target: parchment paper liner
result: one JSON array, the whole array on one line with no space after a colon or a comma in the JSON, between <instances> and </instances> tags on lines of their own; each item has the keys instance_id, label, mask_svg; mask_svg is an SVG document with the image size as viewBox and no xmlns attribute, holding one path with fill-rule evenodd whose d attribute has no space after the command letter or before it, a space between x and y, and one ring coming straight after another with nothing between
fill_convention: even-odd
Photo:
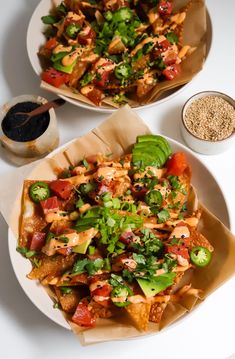
<instances>
[{"instance_id":1,"label":"parchment paper liner","mask_svg":"<svg viewBox=\"0 0 235 359\"><path fill-rule=\"evenodd\" d=\"M153 102L165 93L189 82L202 68L206 54L206 37L207 33L206 18L206 9L204 0L174 0L174 10L178 10L185 7L190 3L183 29L183 38L182 45L189 45L197 49L187 58L182 63L182 72L180 76L171 81L162 81L155 86L146 97L139 100L129 99L128 103L132 108ZM57 88L42 81L40 87L46 90L61 95L69 97L90 105L96 107L90 100L78 92L74 92L65 85L60 88ZM106 98L102 103L102 107L107 108L119 108L120 106L112 101L111 98Z\"/></svg>"},{"instance_id":2,"label":"parchment paper liner","mask_svg":"<svg viewBox=\"0 0 235 359\"><path fill-rule=\"evenodd\" d=\"M118 156L124 152L129 152L131 146L135 141L137 135L150 133L149 129L137 115L126 106L116 112L107 120L86 135L74 141L65 149L60 151L51 158L35 162L16 170L8 175L1 178L0 189L0 208L3 215L16 237L18 237L18 226L21 207L21 197L22 183L24 179L45 179L49 180L55 178L58 170L67 167L71 164L77 163L83 156L102 152L108 154L112 153L113 157ZM112 340L132 338L159 331L174 322L190 310L196 306L211 293L231 277L232 277L235 271L235 238L229 230L211 213L201 204L202 211L202 215L200 223L200 230L208 239L215 248L212 261L208 267L200 269L196 269L187 273L194 288L203 288L203 292L200 298L189 296L185 297L178 303L168 305L165 311L160 325L149 323L149 329L147 333L140 333L123 317L116 318L105 320L99 320L96 328L83 331L78 326L70 323L73 331L79 338L83 345ZM195 205L195 199L191 199L191 203Z\"/></svg>"}]
</instances>

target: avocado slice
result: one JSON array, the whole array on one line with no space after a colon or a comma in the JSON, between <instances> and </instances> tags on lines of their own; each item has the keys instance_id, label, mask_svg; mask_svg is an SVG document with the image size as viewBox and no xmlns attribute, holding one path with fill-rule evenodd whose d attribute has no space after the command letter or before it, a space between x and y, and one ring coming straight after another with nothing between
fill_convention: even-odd
<instances>
[{"instance_id":1,"label":"avocado slice","mask_svg":"<svg viewBox=\"0 0 235 359\"><path fill-rule=\"evenodd\" d=\"M73 252L83 254L85 254L89 245L90 245L92 239L90 238L89 238L81 244L79 245L74 246L73 248Z\"/></svg>"},{"instance_id":2,"label":"avocado slice","mask_svg":"<svg viewBox=\"0 0 235 359\"><path fill-rule=\"evenodd\" d=\"M150 142L145 142L147 143L141 143L137 144L134 146L134 150L139 150L143 153L149 153L157 157L161 166L163 166L167 160L168 156L160 146L154 143Z\"/></svg>"},{"instance_id":3,"label":"avocado slice","mask_svg":"<svg viewBox=\"0 0 235 359\"><path fill-rule=\"evenodd\" d=\"M176 273L172 272L168 273L166 273L155 277L151 277L151 279L137 278L137 281L141 288L147 298L155 296L157 294L173 284Z\"/></svg>"},{"instance_id":4,"label":"avocado slice","mask_svg":"<svg viewBox=\"0 0 235 359\"><path fill-rule=\"evenodd\" d=\"M62 65L60 60L57 61L53 63L53 67L57 70L65 73L71 74L75 65L76 65L76 61L75 60L72 64L68 66L64 66Z\"/></svg>"},{"instance_id":5,"label":"avocado slice","mask_svg":"<svg viewBox=\"0 0 235 359\"><path fill-rule=\"evenodd\" d=\"M160 163L159 158L155 156L151 153L151 154L138 150L133 149L133 156L132 161L134 166L140 167L153 166L160 167Z\"/></svg>"},{"instance_id":6,"label":"avocado slice","mask_svg":"<svg viewBox=\"0 0 235 359\"><path fill-rule=\"evenodd\" d=\"M154 143L159 145L166 154L168 158L172 152L172 150L167 140L163 137L159 135L154 135L150 134L152 135L142 135L137 137L137 143L143 143L150 142L154 142Z\"/></svg>"},{"instance_id":7,"label":"avocado slice","mask_svg":"<svg viewBox=\"0 0 235 359\"><path fill-rule=\"evenodd\" d=\"M164 148L166 147L164 147L159 143L151 141L147 142L143 142L137 143L134 145L134 148L144 149L143 150L146 148L148 149L149 147L154 148L160 148L161 150L165 155L166 159L168 158L168 153L169 151Z\"/></svg>"}]
</instances>

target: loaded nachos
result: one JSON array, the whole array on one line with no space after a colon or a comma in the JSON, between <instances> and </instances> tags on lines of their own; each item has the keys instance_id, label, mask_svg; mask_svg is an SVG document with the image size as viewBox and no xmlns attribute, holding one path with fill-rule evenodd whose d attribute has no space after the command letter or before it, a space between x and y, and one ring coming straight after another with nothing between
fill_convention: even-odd
<instances>
[{"instance_id":1,"label":"loaded nachos","mask_svg":"<svg viewBox=\"0 0 235 359\"><path fill-rule=\"evenodd\" d=\"M53 8L50 14L42 17L42 21L49 26L45 34L48 41L39 49L39 56L42 61L43 71L41 75L42 80L57 88L69 89L72 93L78 93L91 101L94 105L99 106L104 102L120 105L133 100L139 103L149 96L152 90L157 87L159 83L170 81L181 75L181 62L194 51L195 47L184 45L182 40L183 26L186 17L187 7L175 12L173 1L153 0L149 1L123 0L83 0L65 0L58 6Z\"/></svg>"},{"instance_id":2,"label":"loaded nachos","mask_svg":"<svg viewBox=\"0 0 235 359\"><path fill-rule=\"evenodd\" d=\"M191 283L180 287L180 281L188 269L204 267L210 263L213 247L197 229L201 210L191 212L187 206L190 189L191 172L184 153L173 153L167 141L162 136L144 135L137 137L137 142L133 147L132 152L119 158L111 159L100 154L85 158L76 165L61 172L57 180L49 181L25 180L23 194L23 206L18 251L31 261L33 267L27 278L38 280L53 291L56 302L55 306L63 310L69 320L81 327L90 328L95 326L97 318L108 318L121 316L127 316L135 327L141 331L147 330L149 321L159 323L168 304L190 294L198 295L201 288L192 288Z\"/></svg>"}]
</instances>

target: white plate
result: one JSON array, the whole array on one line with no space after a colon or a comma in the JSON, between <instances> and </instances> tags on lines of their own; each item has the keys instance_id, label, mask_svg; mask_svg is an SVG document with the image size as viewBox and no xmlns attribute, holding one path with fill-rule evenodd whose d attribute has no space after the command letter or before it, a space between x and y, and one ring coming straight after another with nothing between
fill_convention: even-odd
<instances>
[{"instance_id":1,"label":"white plate","mask_svg":"<svg viewBox=\"0 0 235 359\"><path fill-rule=\"evenodd\" d=\"M43 33L47 27L41 22L41 17L48 14L51 8L52 4L52 0L41 0L33 13L28 26L27 34L27 38L26 42L28 55L30 62L34 70L39 77L42 71L42 70L38 55L39 48L45 43L45 37ZM189 83L182 86L180 86L172 90L166 92L155 102L142 106L138 106L134 108L136 110L145 108L149 108L155 105L159 105L167 100L169 100L186 88ZM96 107L68 97L67 96L59 95L60 97L64 99L70 103L80 107L98 112L107 113L113 113L116 109L104 106ZM206 59L208 56L212 39L212 29L210 17L207 11L207 50ZM54 0L55 4L60 4L62 0Z\"/></svg>"},{"instance_id":2,"label":"white plate","mask_svg":"<svg viewBox=\"0 0 235 359\"><path fill-rule=\"evenodd\" d=\"M213 176L203 163L197 157L191 150L179 143L166 137L172 147L173 151L181 151L185 152L192 168L192 184L196 187L198 196L201 201L229 228L230 228L231 215L222 192L218 184ZM16 250L16 246L17 244L16 239L9 229L8 238L9 252L14 271L19 282L25 293L38 309L54 322L67 329L71 329L60 311L53 308L53 303L42 286L35 281L27 279L26 276L31 270L31 263L19 254ZM62 149L60 148L53 152L50 156Z\"/></svg>"}]
</instances>

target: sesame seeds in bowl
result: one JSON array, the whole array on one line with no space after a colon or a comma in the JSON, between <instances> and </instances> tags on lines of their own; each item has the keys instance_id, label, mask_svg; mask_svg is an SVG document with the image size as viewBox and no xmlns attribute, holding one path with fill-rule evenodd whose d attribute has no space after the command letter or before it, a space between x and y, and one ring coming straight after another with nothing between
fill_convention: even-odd
<instances>
[{"instance_id":1,"label":"sesame seeds in bowl","mask_svg":"<svg viewBox=\"0 0 235 359\"><path fill-rule=\"evenodd\" d=\"M222 93L214 91L204 91L192 96L185 104L182 111L181 132L184 139L188 146L197 152L210 155L220 153L225 151L233 144L235 144L235 101L230 97Z\"/></svg>"}]
</instances>

